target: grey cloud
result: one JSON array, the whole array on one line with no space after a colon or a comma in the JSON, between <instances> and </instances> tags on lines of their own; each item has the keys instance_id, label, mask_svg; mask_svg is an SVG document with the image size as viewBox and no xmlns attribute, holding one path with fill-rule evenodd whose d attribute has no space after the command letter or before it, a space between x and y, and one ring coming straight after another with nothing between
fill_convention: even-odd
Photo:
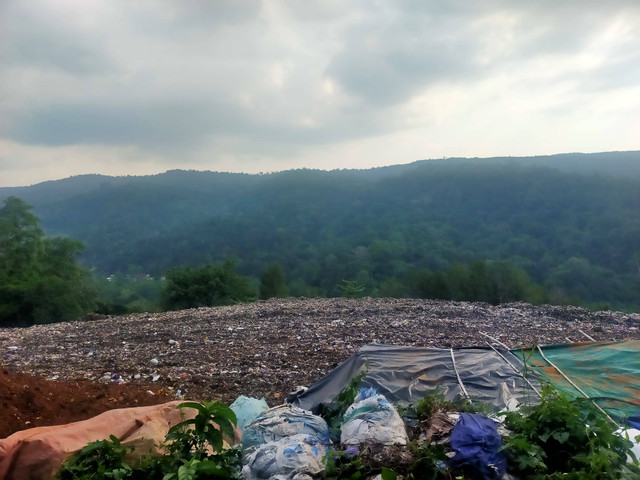
<instances>
[{"instance_id":1,"label":"grey cloud","mask_svg":"<svg viewBox=\"0 0 640 480\"><path fill-rule=\"evenodd\" d=\"M6 131L7 137L14 141L34 145L61 146L79 144L124 145L135 145L154 151L165 150L180 151L186 154L202 145L205 140L218 137L244 138L246 142L257 142L261 144L279 144L288 143L292 145L316 144L367 135L376 130L383 131L384 127L376 124L375 120L364 122L348 115L325 127L316 129L262 121L235 106L224 102L196 103L155 102L145 105L138 104L116 105L54 105L33 110L13 120Z\"/></svg>"},{"instance_id":2,"label":"grey cloud","mask_svg":"<svg viewBox=\"0 0 640 480\"><path fill-rule=\"evenodd\" d=\"M73 27L63 15L41 9L31 2L18 2L14 0L8 0L0 12L3 17L0 36L0 59L4 67L28 66L59 70L78 75L98 73L103 73L113 68L113 63L106 51L103 39Z\"/></svg>"},{"instance_id":3,"label":"grey cloud","mask_svg":"<svg viewBox=\"0 0 640 480\"><path fill-rule=\"evenodd\" d=\"M401 102L432 83L444 80L454 81L479 73L475 59L479 50L475 39L451 33L462 26L465 19L452 15L446 21L442 19L406 17L411 12L400 12L392 17L386 25L375 25L375 17L349 31L345 40L343 50L334 57L327 69L327 73L334 78L350 93L374 104L385 105Z\"/></svg>"},{"instance_id":4,"label":"grey cloud","mask_svg":"<svg viewBox=\"0 0 640 480\"><path fill-rule=\"evenodd\" d=\"M210 145L232 146L221 154L297 152L306 147L392 134L413 121L412 127L429 130L429 120L408 120L400 116L406 101L435 84L449 83L482 93L474 81L490 83L494 74L518 83L519 91L528 91L527 80L539 95L556 82L579 83L582 90L614 88L632 83L638 72L637 40L632 42L631 51L608 60L601 70L552 73L539 77L531 73L533 60L543 55L571 58L588 50L593 34L624 9L636 8L632 2L550 1L529 2L448 0L413 1L367 0L314 2L255 0L226 1L206 0L98 0L105 18L87 17L96 24L95 32L78 20L44 16L23 0L4 0L11 6L11 26L0 28L4 88L13 113L6 120L6 134L15 141L33 145L58 146L81 144L118 146L134 145L147 152L168 152L178 158L208 154ZM75 76L42 74L52 67ZM475 98L468 101L486 108L487 100ZM568 101L581 101L580 95L571 95ZM28 63L29 69L10 68ZM427 111L415 117L430 118ZM503 34L508 45L499 45Z\"/></svg>"},{"instance_id":5,"label":"grey cloud","mask_svg":"<svg viewBox=\"0 0 640 480\"><path fill-rule=\"evenodd\" d=\"M88 74L103 73L111 69L107 57L74 42L65 35L57 36L44 33L37 36L15 38L7 47L3 48L2 60L5 66L19 66L28 65L61 70L78 75Z\"/></svg>"},{"instance_id":6,"label":"grey cloud","mask_svg":"<svg viewBox=\"0 0 640 480\"><path fill-rule=\"evenodd\" d=\"M327 71L348 93L374 106L390 106L404 102L420 91L437 82L459 83L487 78L496 73L516 73L537 58L546 55L578 55L590 47L595 35L618 15L624 15L627 9L640 10L640 3L629 0L608 2L471 2L397 2L392 6L386 2L375 2L377 6L384 5L377 14L370 11L344 32L343 47L330 62ZM474 22L494 14L505 14L505 22L513 21L509 38L505 38L504 50L491 58L490 62L481 62L485 36L494 33Z\"/></svg>"},{"instance_id":7,"label":"grey cloud","mask_svg":"<svg viewBox=\"0 0 640 480\"><path fill-rule=\"evenodd\" d=\"M470 45L432 41L426 41L411 48L398 48L385 51L375 51L367 49L358 51L348 50L334 58L327 72L340 82L346 90L374 104L386 104L402 102L429 84L446 79L453 81L468 76L475 68L473 57L469 50L474 48Z\"/></svg>"},{"instance_id":8,"label":"grey cloud","mask_svg":"<svg viewBox=\"0 0 640 480\"><path fill-rule=\"evenodd\" d=\"M136 5L126 20L135 29L151 36L180 38L195 35L209 34L218 29L226 27L234 27L258 18L261 10L260 0L237 0L231 1L203 0L185 0L178 2L174 0L151 0L153 1Z\"/></svg>"},{"instance_id":9,"label":"grey cloud","mask_svg":"<svg viewBox=\"0 0 640 480\"><path fill-rule=\"evenodd\" d=\"M146 147L173 145L182 146L199 142L202 137L213 132L221 132L233 130L242 124L242 119L234 109L223 103L217 104L204 104L191 102L170 102L157 100L146 104L136 103L100 105L53 105L32 110L14 120L8 128L8 135L14 140L28 144L56 146L86 143L111 145L124 144L133 144Z\"/></svg>"}]
</instances>

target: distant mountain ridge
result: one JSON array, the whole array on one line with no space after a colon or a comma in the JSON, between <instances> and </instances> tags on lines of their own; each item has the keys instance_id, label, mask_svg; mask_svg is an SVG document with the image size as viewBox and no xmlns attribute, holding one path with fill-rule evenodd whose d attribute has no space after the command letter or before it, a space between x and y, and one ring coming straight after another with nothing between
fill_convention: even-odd
<instances>
[{"instance_id":1,"label":"distant mountain ridge","mask_svg":"<svg viewBox=\"0 0 640 480\"><path fill-rule=\"evenodd\" d=\"M338 171L356 174L367 172L366 177L375 178L396 175L426 163L437 164L454 162L475 164L479 162L484 163L515 164L555 168L561 171L586 175L597 174L619 178L633 178L640 179L640 150L636 151L606 152L586 154L580 153L569 153L540 156L514 157L507 156L493 157L453 157L441 159L418 160L410 163L378 167L367 169L347 169ZM45 200L45 195L55 196L59 199L77 194L86 193L106 185L115 186L146 179L151 179L183 172L196 173L205 175L236 176L262 176L258 174L250 174L173 169L161 174L138 176L114 176L95 174L76 175L59 180L46 181L34 185L15 187L0 187L0 200L12 195L38 203ZM270 175L288 172L283 170Z\"/></svg>"},{"instance_id":2,"label":"distant mountain ridge","mask_svg":"<svg viewBox=\"0 0 640 480\"><path fill-rule=\"evenodd\" d=\"M357 279L372 292L383 291L387 283L416 269L444 270L459 262L493 259L506 260L525 269L537 282L566 294L617 305L640 304L640 151L591 154L568 154L540 157L426 160L408 164L361 170L290 170L266 175L173 170L162 174L138 177L79 176L32 186L0 189L0 200L12 194L30 203L48 234L70 236L86 243L84 263L105 274L119 272L160 274L180 264L201 265L237 256L241 273L257 277L269 262L282 263L294 292L302 294L336 294L336 286L342 279Z\"/></svg>"}]
</instances>

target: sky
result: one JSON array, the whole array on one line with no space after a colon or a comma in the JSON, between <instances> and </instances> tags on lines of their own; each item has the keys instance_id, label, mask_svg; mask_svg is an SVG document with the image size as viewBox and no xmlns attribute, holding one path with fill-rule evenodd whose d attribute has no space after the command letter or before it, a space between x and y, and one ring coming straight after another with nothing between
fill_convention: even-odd
<instances>
[{"instance_id":1,"label":"sky","mask_svg":"<svg viewBox=\"0 0 640 480\"><path fill-rule=\"evenodd\" d=\"M524 156L572 152L640 150L640 0L411 0L303 0L0 0L0 186L17 186L82 174L133 175L152 174L175 168L241 172L270 172L294 168L366 168L444 157Z\"/></svg>"}]
</instances>

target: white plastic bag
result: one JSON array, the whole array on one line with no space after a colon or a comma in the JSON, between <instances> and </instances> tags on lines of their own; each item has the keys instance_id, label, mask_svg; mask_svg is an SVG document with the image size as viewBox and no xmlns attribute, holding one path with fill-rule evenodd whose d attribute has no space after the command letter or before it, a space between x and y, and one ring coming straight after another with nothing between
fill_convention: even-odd
<instances>
[{"instance_id":1,"label":"white plastic bag","mask_svg":"<svg viewBox=\"0 0 640 480\"><path fill-rule=\"evenodd\" d=\"M304 434L322 438L327 444L329 440L329 429L325 420L304 409L288 404L268 409L244 427L242 445L244 450L270 442L274 442L293 435Z\"/></svg>"},{"instance_id":2,"label":"white plastic bag","mask_svg":"<svg viewBox=\"0 0 640 480\"><path fill-rule=\"evenodd\" d=\"M306 475L314 476L320 474L324 469L323 459L328 449L322 438L305 434L299 434L284 438L277 441L266 443L258 447L249 455L245 458L242 473L244 478L248 480L285 480L302 479Z\"/></svg>"},{"instance_id":3,"label":"white plastic bag","mask_svg":"<svg viewBox=\"0 0 640 480\"><path fill-rule=\"evenodd\" d=\"M361 389L354 402L345 412L341 428L341 443L345 445L356 445L369 442L390 445L405 445L409 442L403 421L396 410L383 395L378 395L373 387L368 389Z\"/></svg>"}]
</instances>

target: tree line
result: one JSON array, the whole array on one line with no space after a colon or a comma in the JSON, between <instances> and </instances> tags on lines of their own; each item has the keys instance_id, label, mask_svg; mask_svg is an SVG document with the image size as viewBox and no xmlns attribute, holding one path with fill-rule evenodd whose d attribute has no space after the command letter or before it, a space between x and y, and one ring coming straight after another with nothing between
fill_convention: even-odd
<instances>
[{"instance_id":1,"label":"tree line","mask_svg":"<svg viewBox=\"0 0 640 480\"><path fill-rule=\"evenodd\" d=\"M153 177L131 178L91 189L78 186L76 193L58 196L35 206L46 233L78 239L87 246L78 259L101 275L131 277L147 274L158 278L174 267L184 265L198 268L207 264L222 264L227 258L237 258L237 272L258 281L266 266L277 261L286 271L290 296L338 296L344 281L357 281L369 295L379 295L390 278L406 283L405 277L415 270L447 271L457 264L472 265L476 260L506 261L524 270L535 284L544 286L552 300L578 298L589 305L608 305L617 309L640 309L640 180L630 174L628 178L570 173L531 165L478 162L431 162L374 170L325 172L302 170L266 175L217 174L210 172L171 172Z\"/></svg>"},{"instance_id":2,"label":"tree line","mask_svg":"<svg viewBox=\"0 0 640 480\"><path fill-rule=\"evenodd\" d=\"M47 239L30 207L19 198L9 197L0 210L0 326L24 326L77 319L91 312L117 314L139 311L175 310L211 306L227 305L289 295L291 291L284 268L280 262L272 262L263 269L259 279L239 274L236 260L228 259L219 264L206 264L199 267L181 266L170 268L161 281L147 276L138 277L112 276L99 282L94 274L80 265L77 260L83 244L72 239L56 237ZM552 300L547 289L535 283L522 268L505 261L478 260L469 264L458 263L444 270L413 269L398 277L387 277L378 285L368 277L342 279L336 287L336 295L351 297L371 296L424 298L450 300L480 301L495 304L517 301L525 301L537 304Z\"/></svg>"}]
</instances>

